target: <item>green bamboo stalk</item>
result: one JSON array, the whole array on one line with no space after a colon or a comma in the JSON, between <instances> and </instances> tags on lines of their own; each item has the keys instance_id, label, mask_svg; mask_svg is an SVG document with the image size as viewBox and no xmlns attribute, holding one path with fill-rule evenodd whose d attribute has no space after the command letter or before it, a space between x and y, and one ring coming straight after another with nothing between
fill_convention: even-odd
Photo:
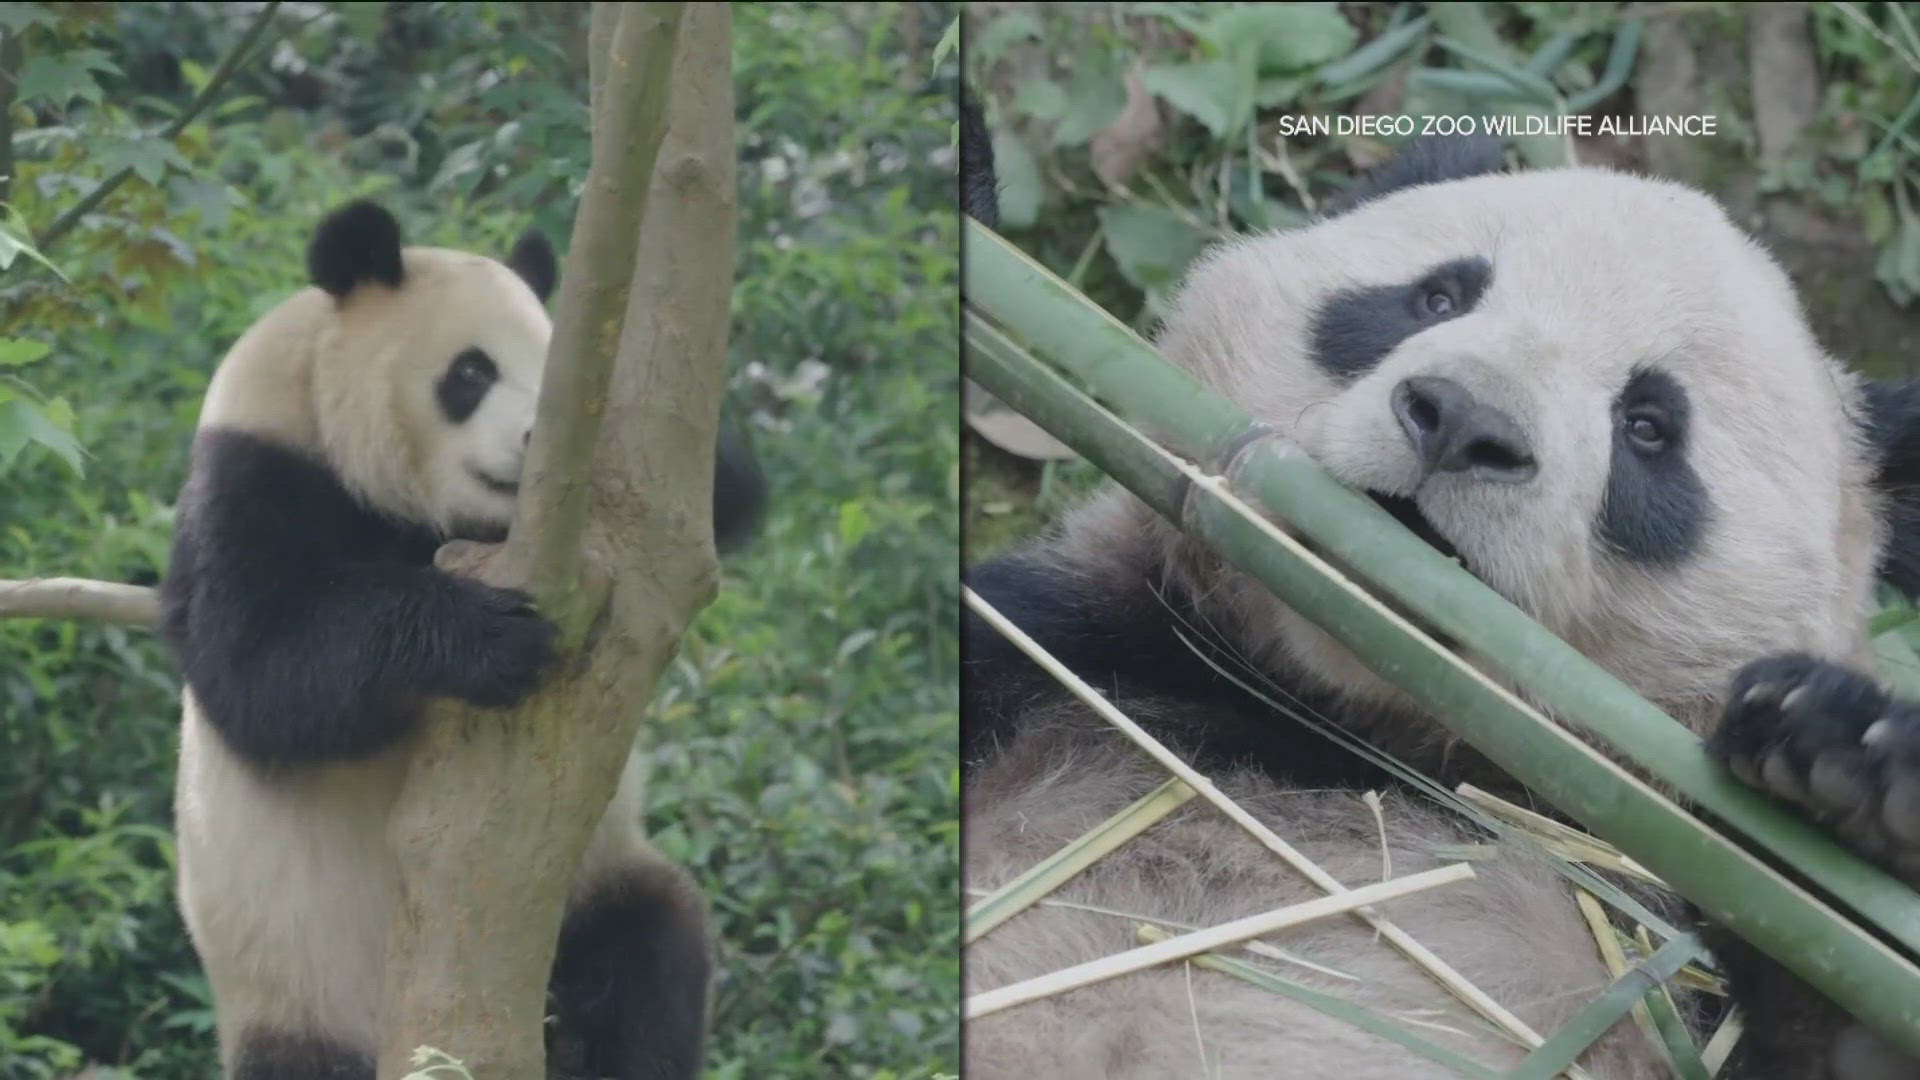
<instances>
[{"instance_id":1,"label":"green bamboo stalk","mask_svg":"<svg viewBox=\"0 0 1920 1080\"><path fill-rule=\"evenodd\" d=\"M1391 613L1358 597L1321 562L1236 510L1227 496L1191 481L1185 467L1029 355L1011 337L968 311L969 374L1102 467L1159 512L1203 539L1341 640L1384 678L1407 691L1489 758L1895 1041L1920 1054L1920 968L1573 736L1495 686ZM1813 826L1726 776L1703 755L1697 739L1654 707L1302 456L1254 446L1236 472L1268 511L1529 690L1564 719L1583 725L1619 754L1779 855L1910 949L1920 942L1920 909L1911 890L1836 847ZM1243 411L1165 363L1131 332L975 222L966 224L967 298L1179 455L1211 465L1256 427Z\"/></svg>"}]
</instances>

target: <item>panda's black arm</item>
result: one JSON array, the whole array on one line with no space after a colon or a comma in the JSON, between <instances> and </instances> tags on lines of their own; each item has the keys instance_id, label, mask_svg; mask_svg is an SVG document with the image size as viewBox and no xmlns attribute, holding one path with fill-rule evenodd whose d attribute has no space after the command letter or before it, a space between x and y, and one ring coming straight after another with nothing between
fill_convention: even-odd
<instances>
[{"instance_id":1,"label":"panda's black arm","mask_svg":"<svg viewBox=\"0 0 1920 1080\"><path fill-rule=\"evenodd\" d=\"M186 678L207 717L237 754L266 765L303 765L350 758L380 749L404 735L419 700L434 695L459 696L483 705L507 706L529 693L552 650L553 630L520 596L431 571L387 564L336 567L326 588L283 588L269 604L234 596L228 589L198 589L193 594L179 655Z\"/></svg>"},{"instance_id":2,"label":"panda's black arm","mask_svg":"<svg viewBox=\"0 0 1920 1080\"><path fill-rule=\"evenodd\" d=\"M163 626L201 709L235 752L262 764L296 766L368 754L402 736L418 700L431 695L458 696L482 705L508 706L529 691L552 653L553 629L519 595L437 571L429 564L437 539L428 531L391 522L359 506L322 465L256 436L213 430L196 441L193 471L179 506L171 565L162 587Z\"/></svg>"},{"instance_id":3,"label":"panda's black arm","mask_svg":"<svg viewBox=\"0 0 1920 1080\"><path fill-rule=\"evenodd\" d=\"M1130 579L1090 579L1033 549L988 561L966 571L965 583L1056 658L1198 766L1215 770L1253 765L1289 785L1374 787L1391 779L1382 770L1259 697L1225 673L1243 666L1200 629L1208 624L1181 594L1154 585L1164 576L1151 567ZM985 762L1017 737L1028 720L1065 696L1058 684L969 608L961 619L962 759L969 763ZM1282 687L1269 683L1265 689L1305 714L1337 719L1343 707L1333 694L1302 683ZM1243 672L1240 677L1258 684L1263 677Z\"/></svg>"}]
</instances>

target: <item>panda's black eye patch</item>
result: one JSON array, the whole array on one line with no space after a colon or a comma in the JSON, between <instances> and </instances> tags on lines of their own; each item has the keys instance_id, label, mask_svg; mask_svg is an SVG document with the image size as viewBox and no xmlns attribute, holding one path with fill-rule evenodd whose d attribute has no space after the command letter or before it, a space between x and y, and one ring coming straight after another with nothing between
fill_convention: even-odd
<instances>
[{"instance_id":1,"label":"panda's black eye patch","mask_svg":"<svg viewBox=\"0 0 1920 1080\"><path fill-rule=\"evenodd\" d=\"M1310 326L1312 359L1322 370L1339 377L1354 378L1370 370L1405 340L1434 325L1472 312L1490 283L1491 265L1485 258L1471 257L1443 263L1403 284L1355 288L1334 295L1315 312Z\"/></svg>"},{"instance_id":2,"label":"panda's black eye patch","mask_svg":"<svg viewBox=\"0 0 1920 1080\"><path fill-rule=\"evenodd\" d=\"M452 359L436 384L436 399L443 414L450 423L459 424L471 417L498 378L498 368L484 350L474 347L463 351Z\"/></svg>"},{"instance_id":3,"label":"panda's black eye patch","mask_svg":"<svg viewBox=\"0 0 1920 1080\"><path fill-rule=\"evenodd\" d=\"M1683 387L1668 373L1651 368L1635 371L1612 405L1613 445L1607 486L1597 527L1601 538L1618 553L1637 561L1665 564L1680 560L1696 548L1710 512L1708 494L1686 456L1690 416L1689 400Z\"/></svg>"}]
</instances>

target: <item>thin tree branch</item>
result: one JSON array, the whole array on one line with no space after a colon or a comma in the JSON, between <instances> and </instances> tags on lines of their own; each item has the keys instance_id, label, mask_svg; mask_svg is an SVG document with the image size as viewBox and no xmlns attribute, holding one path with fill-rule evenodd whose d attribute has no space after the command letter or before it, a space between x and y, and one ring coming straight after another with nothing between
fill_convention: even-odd
<instances>
[{"instance_id":1,"label":"thin tree branch","mask_svg":"<svg viewBox=\"0 0 1920 1080\"><path fill-rule=\"evenodd\" d=\"M564 283L555 308L555 326L520 498L505 554L508 565L572 641L584 630L602 598L581 591L582 535L587 517L589 490L583 483L606 406L607 388L621 337L649 184L662 136L671 93L670 75L684 3L597 4L592 21L590 73L593 155L575 222Z\"/></svg>"},{"instance_id":2,"label":"thin tree branch","mask_svg":"<svg viewBox=\"0 0 1920 1080\"><path fill-rule=\"evenodd\" d=\"M223 55L201 90L178 115L159 134L159 139L172 141L215 100L264 34L282 0L270 0L255 17L239 41ZM49 254L54 246L77 226L83 217L99 206L109 194L134 174L132 167L124 167L102 181L66 211L34 239L37 249L44 255Z\"/></svg>"},{"instance_id":3,"label":"thin tree branch","mask_svg":"<svg viewBox=\"0 0 1920 1080\"><path fill-rule=\"evenodd\" d=\"M12 145L14 132L11 111L17 95L17 82L15 77L23 61L22 31L16 31L9 33L0 33L0 204L10 203L15 167L15 160Z\"/></svg>"},{"instance_id":4,"label":"thin tree branch","mask_svg":"<svg viewBox=\"0 0 1920 1080\"><path fill-rule=\"evenodd\" d=\"M77 578L60 577L17 580L0 579L0 618L76 618L139 626L154 626L160 617L156 590L141 586Z\"/></svg>"},{"instance_id":5,"label":"thin tree branch","mask_svg":"<svg viewBox=\"0 0 1920 1080\"><path fill-rule=\"evenodd\" d=\"M593 466L593 524L615 537L648 536L665 546L615 544L609 549L617 582L646 584L652 595L616 587L614 605L691 600L692 609L651 615L681 626L710 600L718 578L713 553L711 491L718 412L723 388L736 226L735 149L731 141L733 102L726 19L722 16L718 44L719 55L696 62L683 53L684 74L675 69L673 115L654 170L652 198L672 208L648 213L641 227L640 258L634 270L620 352ZM645 626L648 616L632 608L617 611L616 626ZM692 11L727 10L725 5L692 5Z\"/></svg>"}]
</instances>

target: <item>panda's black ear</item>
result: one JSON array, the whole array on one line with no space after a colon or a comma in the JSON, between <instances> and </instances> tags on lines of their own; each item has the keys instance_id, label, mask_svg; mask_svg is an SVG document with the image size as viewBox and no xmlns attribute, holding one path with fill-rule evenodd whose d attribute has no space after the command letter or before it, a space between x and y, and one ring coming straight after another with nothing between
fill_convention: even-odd
<instances>
[{"instance_id":1,"label":"panda's black ear","mask_svg":"<svg viewBox=\"0 0 1920 1080\"><path fill-rule=\"evenodd\" d=\"M1418 186L1473 177L1499 171L1503 165L1501 139L1489 135L1419 136L1405 142L1392 158L1367 174L1330 203L1324 213L1325 217L1338 216L1367 202L1398 191Z\"/></svg>"},{"instance_id":2,"label":"panda's black ear","mask_svg":"<svg viewBox=\"0 0 1920 1080\"><path fill-rule=\"evenodd\" d=\"M544 235L536 230L528 230L516 241L507 263L529 286L543 304L547 301L556 283L558 274L557 260L551 244Z\"/></svg>"},{"instance_id":3,"label":"panda's black ear","mask_svg":"<svg viewBox=\"0 0 1920 1080\"><path fill-rule=\"evenodd\" d=\"M358 285L372 280L395 288L402 282L401 229L393 215L376 203L362 199L343 206L328 215L317 228L308 248L307 264L310 281L338 299L344 298Z\"/></svg>"},{"instance_id":4,"label":"panda's black ear","mask_svg":"<svg viewBox=\"0 0 1920 1080\"><path fill-rule=\"evenodd\" d=\"M959 132L960 182L960 198L963 212L990 227L998 224L998 188L990 130L980 103L964 86L961 90Z\"/></svg>"}]
</instances>

